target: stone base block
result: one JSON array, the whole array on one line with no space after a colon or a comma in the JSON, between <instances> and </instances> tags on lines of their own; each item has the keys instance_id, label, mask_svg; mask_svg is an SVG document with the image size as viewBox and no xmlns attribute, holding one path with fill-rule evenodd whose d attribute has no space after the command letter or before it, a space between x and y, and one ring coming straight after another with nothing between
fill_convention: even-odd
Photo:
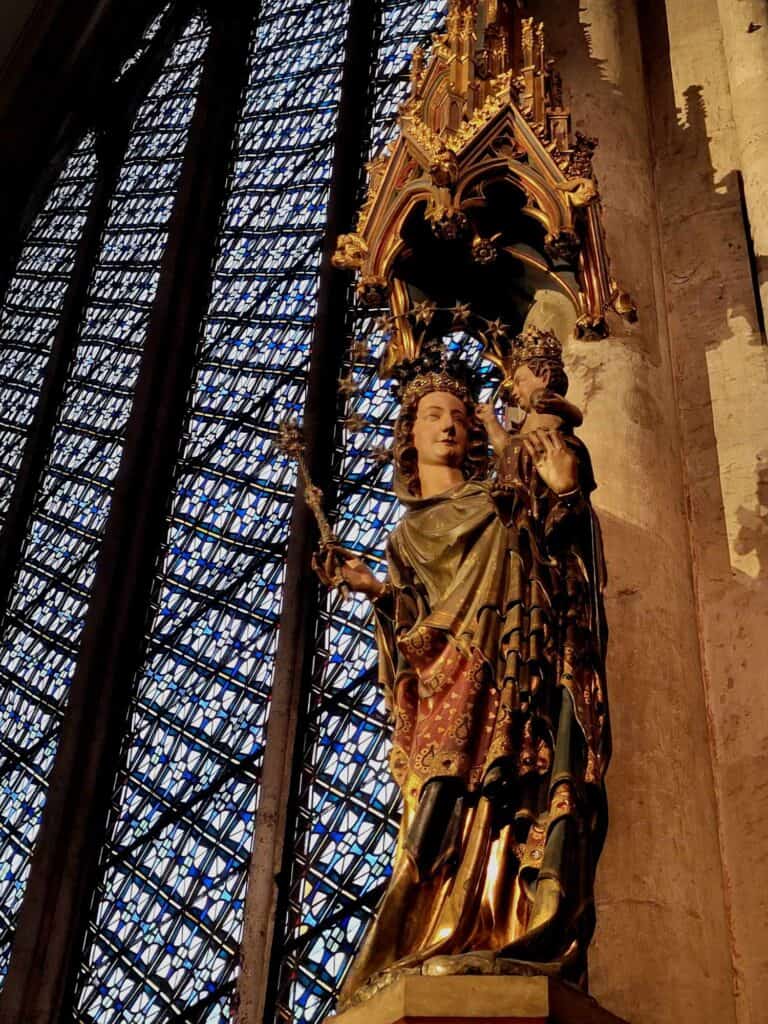
<instances>
[{"instance_id":1,"label":"stone base block","mask_svg":"<svg viewBox=\"0 0 768 1024\"><path fill-rule=\"evenodd\" d=\"M628 1024L624 1020L605 1010L592 998L574 987L546 977L492 976L450 976L436 977L413 975L399 978L364 1002L326 1020L323 1024Z\"/></svg>"}]
</instances>

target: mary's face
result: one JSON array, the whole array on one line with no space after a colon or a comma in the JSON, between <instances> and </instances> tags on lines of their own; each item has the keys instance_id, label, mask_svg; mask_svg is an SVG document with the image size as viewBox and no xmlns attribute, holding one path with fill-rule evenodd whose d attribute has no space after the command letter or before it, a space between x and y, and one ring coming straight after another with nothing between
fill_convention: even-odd
<instances>
[{"instance_id":1,"label":"mary's face","mask_svg":"<svg viewBox=\"0 0 768 1024\"><path fill-rule=\"evenodd\" d=\"M468 436L468 414L465 404L461 399L449 392L436 391L426 395L420 399L413 428L413 439L420 467L428 465L461 467L467 454Z\"/></svg>"}]
</instances>

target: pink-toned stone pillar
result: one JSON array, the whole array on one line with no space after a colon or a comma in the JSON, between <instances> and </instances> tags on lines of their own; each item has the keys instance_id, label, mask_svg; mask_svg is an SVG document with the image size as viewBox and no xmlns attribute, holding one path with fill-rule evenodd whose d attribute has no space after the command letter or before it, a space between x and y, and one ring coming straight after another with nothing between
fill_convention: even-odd
<instances>
[{"instance_id":1,"label":"pink-toned stone pillar","mask_svg":"<svg viewBox=\"0 0 768 1024\"><path fill-rule=\"evenodd\" d=\"M765 685L768 643L768 351L760 336L737 173L743 158L731 88L719 0L666 0L665 8L650 11L643 21L665 292L685 474L700 641L712 746L738 1024L763 1024L768 1003L768 945L764 931L768 913L768 787L765 782L765 760L768 749L768 689ZM728 8L743 18L744 45L750 46L748 3L735 0ZM764 116L764 98L754 118Z\"/></svg>"},{"instance_id":2,"label":"pink-toned stone pillar","mask_svg":"<svg viewBox=\"0 0 768 1024\"><path fill-rule=\"evenodd\" d=\"M718 0L731 100L745 194L756 258L763 317L768 318L768 102L765 97L768 81L768 2L764 0Z\"/></svg>"},{"instance_id":3,"label":"pink-toned stone pillar","mask_svg":"<svg viewBox=\"0 0 768 1024\"><path fill-rule=\"evenodd\" d=\"M733 1024L735 1017L716 802L702 675L678 419L667 326L664 278L652 168L648 107L637 19L632 0L583 0L579 5L542 0L535 13L545 21L549 51L557 58L576 127L600 139L596 162L613 274L638 302L640 322L629 327L615 319L610 339L595 343L572 342L565 353L575 401L586 410L582 436L592 452L599 487L594 500L603 525L608 563L609 676L615 755L608 779L611 825L597 880L598 929L590 960L591 991L602 1004L637 1024L692 1024L707 1020Z\"/></svg>"}]
</instances>

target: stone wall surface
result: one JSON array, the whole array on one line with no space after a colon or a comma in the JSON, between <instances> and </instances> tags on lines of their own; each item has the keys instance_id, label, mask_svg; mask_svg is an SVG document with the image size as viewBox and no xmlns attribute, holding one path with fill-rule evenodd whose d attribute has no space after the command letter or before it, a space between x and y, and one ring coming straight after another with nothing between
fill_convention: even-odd
<instances>
[{"instance_id":1,"label":"stone wall surface","mask_svg":"<svg viewBox=\"0 0 768 1024\"><path fill-rule=\"evenodd\" d=\"M768 741L768 446L768 351L758 330L738 176L744 149L737 128L737 104L730 103L728 64L717 0L667 0L666 17L649 17L644 24L666 299L682 438L703 665L710 722L739 1024L762 1024L768 999L768 783L765 770ZM747 33L749 2L727 0L731 15L743 21L745 49L761 31L768 41L768 23L758 32ZM754 115L768 118L764 79L762 101ZM768 135L762 141L762 156L768 171ZM761 197L768 212L768 189Z\"/></svg>"},{"instance_id":2,"label":"stone wall surface","mask_svg":"<svg viewBox=\"0 0 768 1024\"><path fill-rule=\"evenodd\" d=\"M768 80L768 3L764 0L718 0L717 4L722 30L722 47L727 67L727 84L733 108L735 131L757 263L762 310L768 316L768 102L766 98L766 84ZM700 3L708 17L714 17L713 4ZM722 72L722 62L718 61L718 73Z\"/></svg>"},{"instance_id":3,"label":"stone wall surface","mask_svg":"<svg viewBox=\"0 0 768 1024\"><path fill-rule=\"evenodd\" d=\"M575 128L600 138L595 160L614 275L639 303L639 323L628 327L614 320L611 337L603 342L571 342L566 355L574 400L585 409L583 436L592 453L599 485L594 501L603 525L608 564L609 682L615 753L608 781L611 822L607 844L598 872L598 927L590 962L590 990L603 1005L637 1024L732 1024L735 1020L729 934L706 703L704 693L678 411L667 323L666 279L659 228L649 110L637 17L633 0L584 0L578 5L543 0L533 9L545 21L548 46L562 74Z\"/></svg>"}]
</instances>

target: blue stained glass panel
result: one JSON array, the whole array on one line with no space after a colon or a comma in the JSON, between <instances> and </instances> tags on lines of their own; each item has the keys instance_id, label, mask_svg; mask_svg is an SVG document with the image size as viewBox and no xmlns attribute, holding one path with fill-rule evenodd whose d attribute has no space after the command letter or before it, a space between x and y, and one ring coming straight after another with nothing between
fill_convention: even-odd
<instances>
[{"instance_id":1,"label":"blue stained glass panel","mask_svg":"<svg viewBox=\"0 0 768 1024\"><path fill-rule=\"evenodd\" d=\"M399 815L397 791L385 764L388 751L386 714L376 680L376 652L368 603L357 598L344 603L333 595L321 619L300 793L288 926L278 996L278 1019L314 1024L332 1011L335 998L389 873ZM350 342L365 340L371 349L368 356L346 366L344 372L355 376L359 391L348 400L348 415L359 414L369 422L361 431L340 430L336 452L338 499L334 523L342 545L363 553L378 575L384 576L384 545L401 512L392 492L392 466L372 458L375 449L389 445L397 407L386 383L379 380L375 368L385 340L367 318L350 313ZM442 0L419 2L383 2L379 48L373 74L371 155L395 135L394 116L408 89L410 57L415 45L428 43L431 33L441 28L448 5Z\"/></svg>"},{"instance_id":2,"label":"blue stained glass panel","mask_svg":"<svg viewBox=\"0 0 768 1024\"><path fill-rule=\"evenodd\" d=\"M0 969L4 975L11 941L39 825L61 720L74 670L93 577L121 453L152 302L154 297L207 37L206 25L195 17L172 52L133 120L125 158L110 206L69 376L35 503L7 613L0 634L0 715L4 724L0 742Z\"/></svg>"},{"instance_id":3,"label":"blue stained glass panel","mask_svg":"<svg viewBox=\"0 0 768 1024\"><path fill-rule=\"evenodd\" d=\"M371 155L375 155L396 134L395 117L398 107L407 97L409 86L409 71L412 52L417 45L424 47L429 44L433 32L444 31L448 0L385 0L381 5L381 32L374 77L371 141Z\"/></svg>"},{"instance_id":4,"label":"blue stained glass panel","mask_svg":"<svg viewBox=\"0 0 768 1024\"><path fill-rule=\"evenodd\" d=\"M0 528L4 522L28 432L36 410L46 368L97 176L94 138L88 134L67 162L27 236L0 309Z\"/></svg>"},{"instance_id":5,"label":"blue stained glass panel","mask_svg":"<svg viewBox=\"0 0 768 1024\"><path fill-rule=\"evenodd\" d=\"M115 76L116 80L120 80L130 68L137 64L149 49L153 40L158 33L172 4L168 3L149 22L142 33L140 42L130 57L123 62L117 75Z\"/></svg>"},{"instance_id":6,"label":"blue stained glass panel","mask_svg":"<svg viewBox=\"0 0 768 1024\"><path fill-rule=\"evenodd\" d=\"M147 641L146 661L136 685L100 883L84 950L76 1004L78 1022L143 1022L187 1019L233 979L242 927L244 896L281 604L284 559L295 484L295 467L272 449L278 423L303 407L331 170L349 0L291 0L266 6L255 31L233 170L203 331ZM217 1002L209 1019L219 1021L224 1003Z\"/></svg>"},{"instance_id":7,"label":"blue stained glass panel","mask_svg":"<svg viewBox=\"0 0 768 1024\"><path fill-rule=\"evenodd\" d=\"M369 605L360 597L343 602L334 594L321 619L321 634L308 719L307 752L299 802L298 839L294 861L294 878L290 901L289 942L283 970L282 1017L314 1022L327 1015L390 872L399 815L399 793L388 771L389 729L376 672L377 658ZM343 430L338 450L338 503L334 522L341 544L360 553L382 579L386 573L384 550L386 539L402 511L392 491L392 463L376 464L375 450L391 445L393 424L399 408L385 383L378 379L377 368L385 340L366 319L360 319L355 332L371 346L367 359L346 366L360 387L350 399L347 413L367 418L363 431ZM481 400L490 401L497 382L492 364L482 360L482 345L472 337L457 333L445 339L446 346L471 364L478 374Z\"/></svg>"},{"instance_id":8,"label":"blue stained glass panel","mask_svg":"<svg viewBox=\"0 0 768 1024\"><path fill-rule=\"evenodd\" d=\"M279 1017L308 1022L320 1021L332 1008L338 988L359 942L374 904L388 876L398 819L398 793L387 771L387 723L376 676L376 652L367 602L356 598L343 602L334 594L322 616L308 724L306 765L301 782L293 883L290 899L288 946L283 966ZM384 341L371 333L369 324L362 320L356 327L373 344L370 357L354 367L360 391L349 399L348 412L366 416L370 425L360 432L341 431L338 449L338 501L334 523L342 544L362 553L380 577L384 575L383 551L387 533L399 517L392 490L392 466L371 460L373 448L391 443L391 428L396 407L385 385L376 378L376 362Z\"/></svg>"},{"instance_id":9,"label":"blue stained glass panel","mask_svg":"<svg viewBox=\"0 0 768 1024\"><path fill-rule=\"evenodd\" d=\"M231 1024L232 1020L231 1005L231 995L227 994L225 997L211 1004L199 1017L200 1024Z\"/></svg>"}]
</instances>

